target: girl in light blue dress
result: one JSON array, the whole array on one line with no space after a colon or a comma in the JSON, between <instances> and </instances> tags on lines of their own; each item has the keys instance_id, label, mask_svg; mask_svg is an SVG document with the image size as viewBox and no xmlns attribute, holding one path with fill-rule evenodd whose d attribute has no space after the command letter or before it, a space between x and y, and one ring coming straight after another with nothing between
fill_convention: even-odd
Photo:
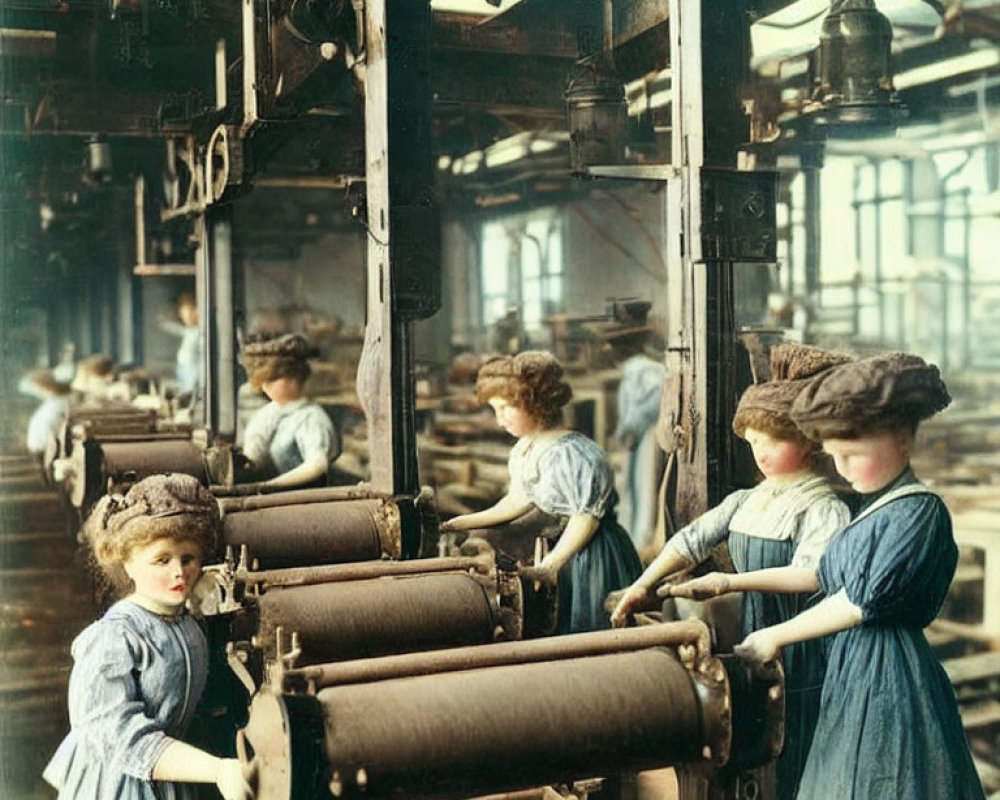
<instances>
[{"instance_id":1,"label":"girl in light blue dress","mask_svg":"<svg viewBox=\"0 0 1000 800\"><path fill-rule=\"evenodd\" d=\"M324 485L331 463L340 455L340 441L332 421L320 405L307 399L302 388L310 373L308 359L314 352L302 336L288 334L277 338L248 344L244 347L243 360L252 388L267 395L271 402L258 410L249 421L244 432L243 453L251 464L250 474L270 485L292 487Z\"/></svg>"},{"instance_id":2,"label":"girl in light blue dress","mask_svg":"<svg viewBox=\"0 0 1000 800\"><path fill-rule=\"evenodd\" d=\"M213 552L218 520L217 504L192 476L175 474L151 476L135 484L126 495L108 495L100 500L83 528L98 562L111 578L126 578L134 589L79 635L71 646L74 662L69 685L69 709L71 729L44 772L45 779L58 790L59 800L195 800L197 783L215 783L225 800L249 800L254 796L238 759L220 759L183 741L207 680L207 642L198 624L185 610L185 603L199 577L203 553Z\"/></svg>"},{"instance_id":3,"label":"girl in light blue dress","mask_svg":"<svg viewBox=\"0 0 1000 800\"><path fill-rule=\"evenodd\" d=\"M442 531L460 531L501 525L517 518L534 507L566 518L567 523L548 554L530 570L521 571L542 582L558 585L557 633L583 632L611 627L604 603L608 593L628 585L641 572L641 563L629 536L615 518L616 497L612 471L601 448L587 437L561 427L562 409L572 396L570 386L562 380L563 368L551 354L539 351L530 351L489 361L479 371L476 388L478 398L493 407L500 425L518 439L509 457L510 489L496 505L483 511L456 517L442 524Z\"/></svg>"}]
</instances>

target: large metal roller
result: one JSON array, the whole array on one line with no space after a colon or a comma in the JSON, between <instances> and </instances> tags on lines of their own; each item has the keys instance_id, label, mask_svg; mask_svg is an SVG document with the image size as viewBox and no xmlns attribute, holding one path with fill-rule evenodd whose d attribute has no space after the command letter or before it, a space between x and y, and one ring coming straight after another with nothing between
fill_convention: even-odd
<instances>
[{"instance_id":1,"label":"large metal roller","mask_svg":"<svg viewBox=\"0 0 1000 800\"><path fill-rule=\"evenodd\" d=\"M327 688L313 696L279 696L264 690L253 701L245 736L259 768L258 800L294 800L309 797L364 795L371 798L406 797L460 798L685 763L706 763L727 749L728 691L725 670L688 671L669 648L656 648L588 657L494 667Z\"/></svg>"},{"instance_id":2,"label":"large metal roller","mask_svg":"<svg viewBox=\"0 0 1000 800\"><path fill-rule=\"evenodd\" d=\"M256 599L258 618L256 642L273 659L278 626L285 632L298 632L301 650L296 663L303 665L390 654L492 642L502 633L495 582L459 572L310 585L271 591Z\"/></svg>"},{"instance_id":3,"label":"large metal roller","mask_svg":"<svg viewBox=\"0 0 1000 800\"><path fill-rule=\"evenodd\" d=\"M400 514L395 502L386 499L375 498L276 506L223 514L223 544L237 551L244 544L262 569L371 560L385 556L398 558L400 550Z\"/></svg>"},{"instance_id":4,"label":"large metal roller","mask_svg":"<svg viewBox=\"0 0 1000 800\"><path fill-rule=\"evenodd\" d=\"M71 501L77 508L86 508L104 492L110 488L132 483L154 474L176 472L192 475L206 486L211 482L208 458L204 446L190 439L161 438L129 441L84 441L76 444L70 457L71 467L67 486Z\"/></svg>"}]
</instances>

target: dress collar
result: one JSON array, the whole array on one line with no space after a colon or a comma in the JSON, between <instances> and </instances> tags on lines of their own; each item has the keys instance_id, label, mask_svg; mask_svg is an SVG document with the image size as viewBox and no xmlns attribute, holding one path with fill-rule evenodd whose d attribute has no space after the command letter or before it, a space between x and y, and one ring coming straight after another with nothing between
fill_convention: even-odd
<instances>
[{"instance_id":1,"label":"dress collar","mask_svg":"<svg viewBox=\"0 0 1000 800\"><path fill-rule=\"evenodd\" d=\"M160 603L150 598L136 594L132 594L125 598L129 602L169 622L176 622L187 613L186 605L172 606Z\"/></svg>"}]
</instances>

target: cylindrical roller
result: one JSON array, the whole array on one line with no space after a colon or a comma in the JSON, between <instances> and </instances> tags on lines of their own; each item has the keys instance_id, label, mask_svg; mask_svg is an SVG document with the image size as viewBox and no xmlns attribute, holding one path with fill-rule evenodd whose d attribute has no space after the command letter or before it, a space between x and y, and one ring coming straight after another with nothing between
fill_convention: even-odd
<instances>
[{"instance_id":1,"label":"cylindrical roller","mask_svg":"<svg viewBox=\"0 0 1000 800\"><path fill-rule=\"evenodd\" d=\"M518 664L546 662L562 659L586 657L665 646L691 648L691 655L699 663L709 658L710 644L709 632L703 621L689 620L632 628L587 632L496 644L488 648L467 647L370 659L359 659L343 663L320 664L286 671L284 677L289 686L304 683L316 687L383 681L398 678Z\"/></svg>"},{"instance_id":2,"label":"cylindrical roller","mask_svg":"<svg viewBox=\"0 0 1000 800\"><path fill-rule=\"evenodd\" d=\"M400 518L395 504L388 500L373 499L272 507L237 513L228 513L223 516L223 544L237 551L243 544L262 569L270 569L380 559L384 554L394 558L399 556Z\"/></svg>"},{"instance_id":3,"label":"cylindrical roller","mask_svg":"<svg viewBox=\"0 0 1000 800\"><path fill-rule=\"evenodd\" d=\"M175 472L191 475L199 479L206 486L209 481L202 448L189 440L161 439L150 439L124 442L107 442L101 444L105 476L115 482L140 480L153 474Z\"/></svg>"},{"instance_id":4,"label":"cylindrical roller","mask_svg":"<svg viewBox=\"0 0 1000 800\"><path fill-rule=\"evenodd\" d=\"M462 573L436 573L426 575L303 586L269 592L258 598L259 618L257 639L273 657L276 627L281 626L287 634L298 632L302 651L299 663L307 664L492 642L499 619L495 598L472 576Z\"/></svg>"},{"instance_id":5,"label":"cylindrical roller","mask_svg":"<svg viewBox=\"0 0 1000 800\"><path fill-rule=\"evenodd\" d=\"M107 490L108 483L117 484L134 482L154 474L176 472L192 475L207 486L209 478L202 448L189 440L145 440L103 443L85 440L76 443L70 457L72 462L71 477L68 488L71 501L77 508L85 508Z\"/></svg>"},{"instance_id":6,"label":"cylindrical roller","mask_svg":"<svg viewBox=\"0 0 1000 800\"><path fill-rule=\"evenodd\" d=\"M498 667L323 689L316 697L324 725L324 752L309 752L314 743L288 744L289 731L278 728L279 719L293 731L298 725L288 712L301 710L315 723L319 716L300 699L259 693L252 707L246 735L258 760L259 782L258 800L286 800L322 796L324 778L334 796L405 797L459 798L700 761L717 745L705 719L706 705L723 706L727 698L725 681L706 691L668 649L660 648L585 658ZM296 769L296 763L320 765L324 755L328 772L315 769L314 786ZM281 762L290 754L291 767Z\"/></svg>"},{"instance_id":7,"label":"cylindrical roller","mask_svg":"<svg viewBox=\"0 0 1000 800\"><path fill-rule=\"evenodd\" d=\"M492 573L495 566L492 550L475 557L462 556L404 560L389 560L385 559L280 569L237 572L235 577L249 585L261 585L268 588L292 587L316 584L374 579L384 577L399 577L437 572L462 572L471 570L484 575Z\"/></svg>"},{"instance_id":8,"label":"cylindrical roller","mask_svg":"<svg viewBox=\"0 0 1000 800\"><path fill-rule=\"evenodd\" d=\"M219 506L223 513L243 512L279 506L300 505L311 503L362 499L370 499L377 496L370 488L362 485L356 486L342 486L287 490L259 494L257 488L250 496L245 496L241 493L244 487L239 485L228 487L220 487L218 498Z\"/></svg>"}]
</instances>

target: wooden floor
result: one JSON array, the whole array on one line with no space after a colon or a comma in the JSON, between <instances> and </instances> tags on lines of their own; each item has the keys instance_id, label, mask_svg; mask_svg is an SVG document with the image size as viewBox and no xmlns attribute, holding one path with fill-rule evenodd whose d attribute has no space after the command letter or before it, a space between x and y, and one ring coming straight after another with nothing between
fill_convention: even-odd
<instances>
[{"instance_id":1,"label":"wooden floor","mask_svg":"<svg viewBox=\"0 0 1000 800\"><path fill-rule=\"evenodd\" d=\"M29 456L0 456L0 796L7 800L41 800L55 795L40 778L43 767L68 729L66 690L70 667L70 644L77 633L94 619L96 612L91 584L75 540L76 523L57 491L44 484L39 467Z\"/></svg>"}]
</instances>

